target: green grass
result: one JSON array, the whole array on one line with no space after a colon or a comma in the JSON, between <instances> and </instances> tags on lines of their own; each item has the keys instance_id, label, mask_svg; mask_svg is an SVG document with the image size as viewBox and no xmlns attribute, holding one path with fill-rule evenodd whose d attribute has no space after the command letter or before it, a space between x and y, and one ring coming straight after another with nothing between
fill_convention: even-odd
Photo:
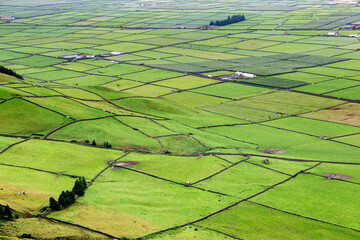
<instances>
[{"instance_id":1,"label":"green grass","mask_svg":"<svg viewBox=\"0 0 360 240\"><path fill-rule=\"evenodd\" d=\"M135 148L144 149L147 151L152 151L156 152L161 150L161 148L157 141L144 135L139 132L132 129L124 125L112 118L106 118L104 119L96 120L92 120L74 123L60 130L49 136L50 138L55 139L61 139L69 141L74 140L80 141L91 140L89 141L95 140L99 146L105 142L109 142L114 148Z\"/></svg>"},{"instance_id":2,"label":"green grass","mask_svg":"<svg viewBox=\"0 0 360 240\"><path fill-rule=\"evenodd\" d=\"M183 76L183 77L168 79L170 80L165 80L157 82L155 83L158 85L184 90L187 89L196 88L217 83L219 83L219 81L205 78L201 78L196 76Z\"/></svg>"},{"instance_id":3,"label":"green grass","mask_svg":"<svg viewBox=\"0 0 360 240\"><path fill-rule=\"evenodd\" d=\"M296 88L296 90L308 92L312 93L321 94L338 90L339 89L348 88L354 86L359 85L358 81L354 81L343 79L333 79L335 80L326 81L314 84L304 86Z\"/></svg>"},{"instance_id":4,"label":"green grass","mask_svg":"<svg viewBox=\"0 0 360 240\"><path fill-rule=\"evenodd\" d=\"M244 162L225 170L221 173L206 180L198 183L195 186L209 190L223 193L243 199L251 196L275 184L284 180L289 176L282 174L263 168Z\"/></svg>"},{"instance_id":5,"label":"green grass","mask_svg":"<svg viewBox=\"0 0 360 240\"><path fill-rule=\"evenodd\" d=\"M139 111L145 114L169 118L191 126L196 127L207 126L217 124L244 123L244 121L233 118L210 113L204 111L198 110L194 110L186 107L180 103L174 102L168 100L162 99L145 99L135 98L131 99L126 99L113 101L116 105L122 106L135 111Z\"/></svg>"},{"instance_id":6,"label":"green grass","mask_svg":"<svg viewBox=\"0 0 360 240\"><path fill-rule=\"evenodd\" d=\"M35 213L39 213L43 207L49 206L49 197L51 196L57 198L61 191L71 189L75 181L76 180L65 176L56 176L58 175L28 169L4 166L0 166L0 181L2 190L0 194L1 199L0 204L4 205L9 204L10 207L16 210L24 213L29 212L33 214ZM25 191L25 195L15 195L19 193Z\"/></svg>"},{"instance_id":7,"label":"green grass","mask_svg":"<svg viewBox=\"0 0 360 240\"><path fill-rule=\"evenodd\" d=\"M109 76L120 76L125 74L137 72L142 71L147 69L146 67L130 65L126 64L116 64L105 67L88 71L87 72L87 73L92 74L104 75Z\"/></svg>"},{"instance_id":8,"label":"green grass","mask_svg":"<svg viewBox=\"0 0 360 240\"><path fill-rule=\"evenodd\" d=\"M0 129L1 133L5 134L22 135L30 135L35 133L40 134L44 134L61 126L71 122L72 120L68 119L61 115L37 106L33 104L23 100L19 99L12 99L0 105L0 119L2 123Z\"/></svg>"},{"instance_id":9,"label":"green grass","mask_svg":"<svg viewBox=\"0 0 360 240\"><path fill-rule=\"evenodd\" d=\"M14 221L7 222L2 225L2 231L1 235L9 237L17 237L23 234L31 234L32 237L40 239L43 238L54 238L59 237L70 238L74 238L101 239L105 239L107 238L103 235L74 226L71 226L67 224L56 222L52 222L44 219L38 218L21 218Z\"/></svg>"},{"instance_id":10,"label":"green grass","mask_svg":"<svg viewBox=\"0 0 360 240\"><path fill-rule=\"evenodd\" d=\"M134 169L154 175L163 178L175 181L184 184L188 181L192 183L202 179L231 165L225 161L212 156L205 156L200 158L196 157L180 157L176 156L156 155L130 154L120 160L123 161L134 161L139 163L128 168ZM177 170L175 171L169 171L169 169Z\"/></svg>"},{"instance_id":11,"label":"green grass","mask_svg":"<svg viewBox=\"0 0 360 240\"><path fill-rule=\"evenodd\" d=\"M360 128L334 123L304 118L294 117L290 117L264 123L265 125L277 127L299 132L315 135L320 137L325 136L329 138L350 134L356 133L360 132Z\"/></svg>"},{"instance_id":12,"label":"green grass","mask_svg":"<svg viewBox=\"0 0 360 240\"><path fill-rule=\"evenodd\" d=\"M132 117L122 116L116 118L120 120L120 121L147 134L151 136L159 136L163 135L174 134L174 132L158 124L154 121L151 121L150 119L138 117Z\"/></svg>"},{"instance_id":13,"label":"green grass","mask_svg":"<svg viewBox=\"0 0 360 240\"><path fill-rule=\"evenodd\" d=\"M4 150L6 148L12 144L16 143L21 141L21 139L14 138L10 137L6 137L0 136L0 151Z\"/></svg>"},{"instance_id":14,"label":"green grass","mask_svg":"<svg viewBox=\"0 0 360 240\"><path fill-rule=\"evenodd\" d=\"M231 83L223 83L219 84L215 84L210 86L207 86L193 90L191 91L195 92L207 94L215 96L217 96L229 98L238 99L262 93L265 93L270 90L267 90L262 88L245 85L241 84Z\"/></svg>"},{"instance_id":15,"label":"green grass","mask_svg":"<svg viewBox=\"0 0 360 240\"><path fill-rule=\"evenodd\" d=\"M259 145L259 150L263 150L272 148L277 149L285 149L287 153L288 148L292 146L302 146L303 144L312 143L319 141L317 138L298 133L295 133L284 130L273 128L262 125L238 125L240 126L223 127L219 127L206 129L206 131L223 135L236 139L253 143Z\"/></svg>"},{"instance_id":16,"label":"green grass","mask_svg":"<svg viewBox=\"0 0 360 240\"><path fill-rule=\"evenodd\" d=\"M107 116L111 115L109 113L96 109L90 108L72 100L62 97L48 97L46 98L27 98L28 100L38 104L42 106L53 110L61 113L67 116L69 116L77 120L84 119L94 118Z\"/></svg>"},{"instance_id":17,"label":"green grass","mask_svg":"<svg viewBox=\"0 0 360 240\"><path fill-rule=\"evenodd\" d=\"M359 90L360 92L360 86L355 86L357 87L352 87L337 91L325 94L325 95L332 96L340 98L351 99L356 100L360 100L360 95Z\"/></svg>"},{"instance_id":18,"label":"green grass","mask_svg":"<svg viewBox=\"0 0 360 240\"><path fill-rule=\"evenodd\" d=\"M356 134L356 135L341 137L342 138L336 138L336 140L342 142L350 144L357 146L360 146L360 134Z\"/></svg>"},{"instance_id":19,"label":"green grass","mask_svg":"<svg viewBox=\"0 0 360 240\"><path fill-rule=\"evenodd\" d=\"M342 103L342 101L329 99L308 95L285 91L281 91L272 93L258 96L250 98L245 99L234 102L234 104L241 106L248 107L276 112L279 112L287 114L297 114L305 112L313 111L326 108Z\"/></svg>"},{"instance_id":20,"label":"green grass","mask_svg":"<svg viewBox=\"0 0 360 240\"><path fill-rule=\"evenodd\" d=\"M29 57L16 59L14 60L10 60L11 63L20 64L26 65L32 67L43 67L50 66L61 62L64 60L48 57L35 55ZM1 57L0 59L1 61Z\"/></svg>"},{"instance_id":21,"label":"green grass","mask_svg":"<svg viewBox=\"0 0 360 240\"><path fill-rule=\"evenodd\" d=\"M245 121L252 122L256 122L267 121L272 119L276 119L280 117L276 112L272 112L255 109L252 108L242 107L235 104L232 104L232 102L224 102L226 103L221 103L212 105L202 106L200 109L208 111L214 113L216 113L241 119Z\"/></svg>"},{"instance_id":22,"label":"green grass","mask_svg":"<svg viewBox=\"0 0 360 240\"><path fill-rule=\"evenodd\" d=\"M65 143L53 141L35 140L31 140L17 145L0 155L0 163L10 164L18 166L35 168L37 169L51 171L61 174L62 173L80 176L84 176L88 179L91 179L108 165L107 161L113 161L124 154L120 151L119 151L81 146L76 144ZM27 184L31 184L30 180Z\"/></svg>"},{"instance_id":23,"label":"green grass","mask_svg":"<svg viewBox=\"0 0 360 240\"><path fill-rule=\"evenodd\" d=\"M290 237L294 239L300 239L304 240L311 239L316 239L320 240L325 239L356 239L360 236L357 232L304 218L300 218L296 216L278 211L249 202L242 202L236 206L222 212L196 224L200 226L206 227L229 234L236 237L252 240L262 239L266 240L275 239L286 239ZM288 199L287 195L284 199Z\"/></svg>"},{"instance_id":24,"label":"green grass","mask_svg":"<svg viewBox=\"0 0 360 240\"><path fill-rule=\"evenodd\" d=\"M56 71L52 71L44 72L29 74L27 76L38 79L48 81L63 79L69 78L80 77L85 75L83 74L78 72L66 70L60 70Z\"/></svg>"},{"instance_id":25,"label":"green grass","mask_svg":"<svg viewBox=\"0 0 360 240\"><path fill-rule=\"evenodd\" d=\"M300 175L294 179L276 187L274 189L254 198L253 201L257 202L286 211L288 211L308 217L316 218L316 219L356 229L359 228L359 222L356 217L357 199L356 195L351 193L357 190L357 186L354 184L337 181L325 181L320 177L308 175ZM313 208L314 204L316 204L317 208Z\"/></svg>"},{"instance_id":26,"label":"green grass","mask_svg":"<svg viewBox=\"0 0 360 240\"><path fill-rule=\"evenodd\" d=\"M172 230L167 231L163 233L155 234L155 235L143 238L144 239L159 239L170 240L175 238L179 240L185 240L194 238L197 239L217 239L221 240L226 239L233 239L233 238L218 232L200 227L198 226L191 225L180 228L179 228Z\"/></svg>"},{"instance_id":27,"label":"green grass","mask_svg":"<svg viewBox=\"0 0 360 240\"><path fill-rule=\"evenodd\" d=\"M102 228L104 232L120 236L135 237L143 236L150 233L163 229L183 224L198 219L207 215L235 202L236 199L211 193L166 182L147 176L122 169L109 169L103 173L99 179L88 189L85 196L80 199L76 203L60 213L54 213L49 216L76 223L95 229L99 229L102 222L98 220L111 211L121 217L117 217L114 225ZM105 209L105 211L98 212L97 207ZM77 214L81 214L79 218Z\"/></svg>"},{"instance_id":28,"label":"green grass","mask_svg":"<svg viewBox=\"0 0 360 240\"><path fill-rule=\"evenodd\" d=\"M202 94L195 93L188 91L181 91L183 92L178 92L170 94L171 95L164 96L164 98L174 102L179 102L184 105L192 108L201 106L205 104L213 104L225 101L227 100L225 99Z\"/></svg>"}]
</instances>

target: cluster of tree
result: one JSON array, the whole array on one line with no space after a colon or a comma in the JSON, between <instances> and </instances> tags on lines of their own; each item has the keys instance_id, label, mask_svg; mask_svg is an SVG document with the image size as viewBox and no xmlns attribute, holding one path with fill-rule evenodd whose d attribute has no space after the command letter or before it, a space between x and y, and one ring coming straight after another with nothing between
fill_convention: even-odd
<instances>
[{"instance_id":1,"label":"cluster of tree","mask_svg":"<svg viewBox=\"0 0 360 240\"><path fill-rule=\"evenodd\" d=\"M2 73L13 76L20 79L23 79L23 77L12 70L2 66L0 66L0 73Z\"/></svg>"},{"instance_id":2,"label":"cluster of tree","mask_svg":"<svg viewBox=\"0 0 360 240\"><path fill-rule=\"evenodd\" d=\"M49 202L50 204L50 208L55 211L59 211L59 210L63 209L72 204L76 201L76 196L80 197L84 195L87 187L86 181L84 177L81 177L75 181L72 191L66 190L67 191L62 191L57 201L52 197L50 197Z\"/></svg>"},{"instance_id":3,"label":"cluster of tree","mask_svg":"<svg viewBox=\"0 0 360 240\"><path fill-rule=\"evenodd\" d=\"M211 26L214 25L219 26L223 26L231 24L240 22L246 20L244 15L233 15L232 17L228 16L228 18L224 20L217 20L214 22L215 21L211 21L209 25Z\"/></svg>"},{"instance_id":4,"label":"cluster of tree","mask_svg":"<svg viewBox=\"0 0 360 240\"><path fill-rule=\"evenodd\" d=\"M7 204L5 207L1 205L0 206L0 219L8 220L12 220L13 218L11 210L9 206Z\"/></svg>"},{"instance_id":5,"label":"cluster of tree","mask_svg":"<svg viewBox=\"0 0 360 240\"><path fill-rule=\"evenodd\" d=\"M102 145L98 145L94 139L91 143L92 146L97 146L106 148L110 148L111 150L112 146L109 142L105 141ZM84 143L86 144L90 144L90 141L89 140L85 140Z\"/></svg>"}]
</instances>

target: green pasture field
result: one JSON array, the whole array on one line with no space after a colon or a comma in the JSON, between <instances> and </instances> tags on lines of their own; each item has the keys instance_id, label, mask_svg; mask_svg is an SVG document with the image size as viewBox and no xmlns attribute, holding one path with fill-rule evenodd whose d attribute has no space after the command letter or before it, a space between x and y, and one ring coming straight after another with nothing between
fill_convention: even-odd
<instances>
[{"instance_id":1,"label":"green pasture field","mask_svg":"<svg viewBox=\"0 0 360 240\"><path fill-rule=\"evenodd\" d=\"M165 87L149 84L145 85L143 85L129 89L124 90L123 92L129 94L137 96L153 97L157 97L163 95L168 94L174 91L177 91L174 89L169 87Z\"/></svg>"},{"instance_id":2,"label":"green pasture field","mask_svg":"<svg viewBox=\"0 0 360 240\"><path fill-rule=\"evenodd\" d=\"M33 213L39 213L42 208L48 205L49 197L56 197L65 189L71 189L75 181L75 179L65 176L58 176L55 174L22 168L6 166L0 165L0 181L3 189L0 193L1 198L0 203L1 205L11 204L12 208L18 211ZM19 195L17 197L17 193L25 191L25 196Z\"/></svg>"},{"instance_id":3,"label":"green pasture field","mask_svg":"<svg viewBox=\"0 0 360 240\"><path fill-rule=\"evenodd\" d=\"M80 86L78 87L87 86L94 86L102 84L102 85L116 80L118 78L114 77L104 76L92 74L90 75L91 74L87 75L88 76L73 77L61 80L56 80L55 82L57 83L64 84L68 86Z\"/></svg>"},{"instance_id":4,"label":"green pasture field","mask_svg":"<svg viewBox=\"0 0 360 240\"><path fill-rule=\"evenodd\" d=\"M85 230L79 227L73 226L55 221L52 222L45 219L37 218L21 218L9 222L3 223L1 237L10 239L15 238L24 234L29 234L35 238L51 238L62 237L67 238L74 237L79 238L102 239L106 239L106 237L100 234L87 230Z\"/></svg>"},{"instance_id":5,"label":"green pasture field","mask_svg":"<svg viewBox=\"0 0 360 240\"><path fill-rule=\"evenodd\" d=\"M77 72L68 70L54 70L56 71L51 71L36 73L30 74L26 76L33 78L46 81L57 80L75 77L80 77L85 75L82 73Z\"/></svg>"},{"instance_id":6,"label":"green pasture field","mask_svg":"<svg viewBox=\"0 0 360 240\"><path fill-rule=\"evenodd\" d=\"M212 105L208 105L200 107L200 109L205 110L210 112L233 117L241 119L245 121L252 122L257 122L266 121L279 118L279 114L275 112L265 111L257 109L250 108L239 106L235 104L232 104L232 102L224 102L226 103L221 103Z\"/></svg>"},{"instance_id":7,"label":"green pasture field","mask_svg":"<svg viewBox=\"0 0 360 240\"><path fill-rule=\"evenodd\" d=\"M96 174L108 166L108 161L113 161L123 155L122 151L108 150L98 148L81 146L81 145L52 141L37 140L29 140L29 141L19 144L0 155L0 163L32 168L41 170L54 172L57 174L67 174L79 176L84 176L89 180L96 176ZM71 186L73 186L74 179L72 179ZM82 167L86 165L86 169Z\"/></svg>"},{"instance_id":8,"label":"green pasture field","mask_svg":"<svg viewBox=\"0 0 360 240\"><path fill-rule=\"evenodd\" d=\"M3 99L10 99L15 97L26 96L32 96L32 94L26 93L20 90L12 88L10 88L6 86L0 86L0 98ZM6 78L6 80L12 79L10 78ZM18 82L17 78L16 81Z\"/></svg>"},{"instance_id":9,"label":"green pasture field","mask_svg":"<svg viewBox=\"0 0 360 240\"><path fill-rule=\"evenodd\" d=\"M0 151L1 151L13 144L21 141L21 139L14 138L8 137L4 137L0 136L1 141L0 142Z\"/></svg>"},{"instance_id":10,"label":"green pasture field","mask_svg":"<svg viewBox=\"0 0 360 240\"><path fill-rule=\"evenodd\" d=\"M259 166L268 168L268 169L281 172L286 174L293 175L303 170L311 167L314 166L314 162L302 162L290 161L273 158L270 156L268 157L269 163L269 164L264 163L264 161L265 157L251 157L246 161L255 164Z\"/></svg>"},{"instance_id":11,"label":"green pasture field","mask_svg":"<svg viewBox=\"0 0 360 240\"><path fill-rule=\"evenodd\" d=\"M310 83L322 82L323 81L329 80L334 77L319 75L310 73L300 72L296 72L292 73L288 73L284 74L276 75L277 78L283 78L291 80L300 81Z\"/></svg>"},{"instance_id":12,"label":"green pasture field","mask_svg":"<svg viewBox=\"0 0 360 240\"><path fill-rule=\"evenodd\" d=\"M38 134L45 134L52 130L53 130L72 121L59 114L35 105L35 104L19 99L13 99L1 104L0 105L0 118L2 122L0 129L3 134L24 135L28 136L35 133ZM7 119L12 119L12 121L8 121Z\"/></svg>"},{"instance_id":13,"label":"green pasture field","mask_svg":"<svg viewBox=\"0 0 360 240\"><path fill-rule=\"evenodd\" d=\"M49 66L62 62L62 60L60 59L55 59L50 57L34 55L34 56L20 58L13 60L9 60L11 63L20 64L26 65L32 67L44 67ZM0 59L1 61L1 57Z\"/></svg>"},{"instance_id":14,"label":"green pasture field","mask_svg":"<svg viewBox=\"0 0 360 240\"><path fill-rule=\"evenodd\" d=\"M135 147L141 149L145 149L145 151L155 152L161 150L159 143L155 140L132 129L118 121L112 118L106 118L98 120L93 120L85 121L74 123L66 127L59 130L53 134L50 135L49 138L54 139L60 139L69 141L74 140L81 142L88 140L91 142L95 140L97 144L101 146L104 142L108 142L115 148L130 148ZM128 138L127 134L132 135Z\"/></svg>"},{"instance_id":15,"label":"green pasture field","mask_svg":"<svg viewBox=\"0 0 360 240\"><path fill-rule=\"evenodd\" d=\"M337 68L341 68L345 69L356 70L360 71L360 61L358 60L347 60L349 61L344 61L327 65L327 66Z\"/></svg>"},{"instance_id":16,"label":"green pasture field","mask_svg":"<svg viewBox=\"0 0 360 240\"><path fill-rule=\"evenodd\" d=\"M270 41L261 40L257 39L253 39L255 40L247 40L232 44L226 45L221 45L224 47L239 49L254 50L265 48L271 46L280 44L280 42ZM241 37L241 34L240 35Z\"/></svg>"},{"instance_id":17,"label":"green pasture field","mask_svg":"<svg viewBox=\"0 0 360 240\"><path fill-rule=\"evenodd\" d=\"M241 106L248 107L282 113L287 114L297 114L307 112L314 111L327 108L343 103L342 101L338 100L329 99L325 99L318 97L309 95L305 95L297 93L286 91L279 91L271 93L252 97L251 98L241 99L232 103Z\"/></svg>"},{"instance_id":18,"label":"green pasture field","mask_svg":"<svg viewBox=\"0 0 360 240\"><path fill-rule=\"evenodd\" d=\"M224 147L226 148L230 148L243 149L241 148L252 149L258 146L257 145L242 141L230 138L221 134L211 133L202 129L198 129L187 126L174 121L170 121L158 121L157 122L170 129L179 133L190 135L194 138L190 140L197 146L203 148L200 150L210 150ZM190 139L183 136L179 136L178 140L185 140ZM186 148L181 151L188 151ZM172 140L177 141L176 137ZM189 148L193 146L184 146ZM196 143L192 140L195 139ZM240 122L242 120L236 120ZM246 123L244 120L242 123Z\"/></svg>"},{"instance_id":19,"label":"green pasture field","mask_svg":"<svg viewBox=\"0 0 360 240\"><path fill-rule=\"evenodd\" d=\"M209 86L207 86L193 90L192 91L194 92L207 94L215 96L237 99L243 98L259 94L262 94L268 92L262 88L233 83L222 83L220 84L216 84Z\"/></svg>"},{"instance_id":20,"label":"green pasture field","mask_svg":"<svg viewBox=\"0 0 360 240\"><path fill-rule=\"evenodd\" d=\"M299 132L313 135L321 137L325 136L329 138L337 137L339 136L351 134L358 133L360 132L360 128L351 126L334 123L304 118L296 117L289 117L281 119L275 121L271 121L264 123L265 125L272 126Z\"/></svg>"},{"instance_id":21,"label":"green pasture field","mask_svg":"<svg viewBox=\"0 0 360 240\"><path fill-rule=\"evenodd\" d=\"M202 94L195 93L188 91L181 91L183 92L178 92L174 93L164 96L164 98L169 100L173 102L180 102L182 105L187 106L192 108L195 107L200 107L200 106L213 104L221 102L226 101L226 99Z\"/></svg>"},{"instance_id":22,"label":"green pasture field","mask_svg":"<svg viewBox=\"0 0 360 240\"><path fill-rule=\"evenodd\" d=\"M318 74L333 77L347 77L356 76L360 75L360 71L358 71L343 69L329 67L321 66L323 67L307 68L302 69L299 71L304 72Z\"/></svg>"},{"instance_id":23,"label":"green pasture field","mask_svg":"<svg viewBox=\"0 0 360 240\"><path fill-rule=\"evenodd\" d=\"M155 45L145 44L134 43L128 42L122 42L120 43L112 44L95 47L94 48L96 49L112 51L118 51L133 52L149 49L156 47Z\"/></svg>"},{"instance_id":24,"label":"green pasture field","mask_svg":"<svg viewBox=\"0 0 360 240\"><path fill-rule=\"evenodd\" d=\"M356 135L347 136L338 138L336 138L336 140L342 142L350 144L357 146L360 146L360 134L356 134Z\"/></svg>"},{"instance_id":25,"label":"green pasture field","mask_svg":"<svg viewBox=\"0 0 360 240\"><path fill-rule=\"evenodd\" d=\"M142 71L147 70L148 68L141 66L132 65L126 64L116 64L101 68L100 68L92 70L86 71L87 73L92 74L102 75L109 76L120 76L126 74Z\"/></svg>"},{"instance_id":26,"label":"green pasture field","mask_svg":"<svg viewBox=\"0 0 360 240\"><path fill-rule=\"evenodd\" d=\"M335 91L341 89L346 89L360 84L359 83L358 81L353 81L345 79L335 79L333 80L332 80L321 82L315 84L303 86L296 88L296 90L302 91L319 94L322 94ZM350 95L345 95L345 98L349 96Z\"/></svg>"},{"instance_id":27,"label":"green pasture field","mask_svg":"<svg viewBox=\"0 0 360 240\"><path fill-rule=\"evenodd\" d=\"M328 164L322 163L322 164L315 168L309 172L323 177L325 178L327 177L323 174L329 173L342 174L351 177L350 179L344 179L344 181L351 182L359 183L360 179L359 178L359 167L358 165L352 166L340 165L342 166L337 166L333 164Z\"/></svg>"},{"instance_id":28,"label":"green pasture field","mask_svg":"<svg viewBox=\"0 0 360 240\"><path fill-rule=\"evenodd\" d=\"M138 117L121 116L116 118L125 124L130 126L143 132L148 135L153 136L151 137L166 135L177 133L169 129L164 127L155 121L151 119L146 118Z\"/></svg>"},{"instance_id":29,"label":"green pasture field","mask_svg":"<svg viewBox=\"0 0 360 240\"><path fill-rule=\"evenodd\" d=\"M95 229L101 228L105 232L112 234L121 236L134 237L142 236L159 230L178 225L201 218L230 204L236 202L235 198L228 197L191 188L186 188L180 185L164 182L158 179L147 176L124 169L112 169L106 170L87 192L85 197L78 200L79 201L61 213L60 212L51 214L51 216L62 220L69 221ZM116 217L114 227L101 226L102 222L98 219L107 218L116 214L122 217ZM180 216L174 219L174 214ZM82 217L76 217L79 213Z\"/></svg>"},{"instance_id":30,"label":"green pasture field","mask_svg":"<svg viewBox=\"0 0 360 240\"><path fill-rule=\"evenodd\" d=\"M71 117L78 120L83 119L96 118L100 117L109 116L110 114L106 112L96 109L90 108L75 101L62 97L47 97L45 98L26 98L26 99L39 105L58 112Z\"/></svg>"},{"instance_id":31,"label":"green pasture field","mask_svg":"<svg viewBox=\"0 0 360 240\"><path fill-rule=\"evenodd\" d=\"M54 87L53 90L57 91L66 96L77 99L94 100L102 100L104 99L100 96L92 92L77 88L64 88Z\"/></svg>"},{"instance_id":32,"label":"green pasture field","mask_svg":"<svg viewBox=\"0 0 360 240\"><path fill-rule=\"evenodd\" d=\"M328 222L355 229L359 228L359 223L354 216L356 207L357 199L351 192L356 191L357 187L355 184L337 181L325 181L320 177L308 175L301 175L296 178L274 189L254 198L253 201L260 203L286 211L290 211L304 216L316 218ZM316 203L318 207L316 209L312 208L312 204L314 204ZM335 203L337 208L331 208ZM290 190L292 194L288 194ZM328 210L330 207L332 211Z\"/></svg>"},{"instance_id":33,"label":"green pasture field","mask_svg":"<svg viewBox=\"0 0 360 240\"><path fill-rule=\"evenodd\" d=\"M304 145L303 144L319 142L319 138L313 137L298 133L288 131L280 129L272 128L267 126L259 125L238 125L240 126L223 127L209 128L205 130L207 131L219 134L224 135L231 138L248 142L259 145L259 150L274 149L278 149L280 150L285 149L287 152L287 148L293 146ZM271 139L271 141L268 140Z\"/></svg>"},{"instance_id":34,"label":"green pasture field","mask_svg":"<svg viewBox=\"0 0 360 240\"><path fill-rule=\"evenodd\" d=\"M145 71L141 71L134 73L127 74L123 76L124 78L133 80L141 82L147 83L160 80L173 78L178 77L183 75L183 74L175 72L168 71L157 69L149 69Z\"/></svg>"},{"instance_id":35,"label":"green pasture field","mask_svg":"<svg viewBox=\"0 0 360 240\"><path fill-rule=\"evenodd\" d=\"M267 47L261 49L262 51L266 51L280 53L300 53L312 51L321 49L326 48L326 45L307 44L297 43L293 43L284 43L273 46Z\"/></svg>"},{"instance_id":36,"label":"green pasture field","mask_svg":"<svg viewBox=\"0 0 360 240\"><path fill-rule=\"evenodd\" d=\"M56 67L57 67L69 70L78 71L85 71L89 70L94 69L97 67L95 66L84 64L80 62L75 62L77 63L65 63L56 65Z\"/></svg>"},{"instance_id":37,"label":"green pasture field","mask_svg":"<svg viewBox=\"0 0 360 240\"><path fill-rule=\"evenodd\" d=\"M267 169L256 166L246 162L242 162L226 170L222 173L213 177L210 179L195 184L195 186L209 190L220 192L243 199L251 196L273 185L284 180L289 177L287 175L278 173Z\"/></svg>"},{"instance_id":38,"label":"green pasture field","mask_svg":"<svg viewBox=\"0 0 360 240\"><path fill-rule=\"evenodd\" d=\"M219 83L219 81L205 78L202 78L194 76L183 76L183 77L168 79L170 80L164 80L156 82L156 85L158 85L173 88L184 90L186 89L197 88L205 86L213 85L217 83Z\"/></svg>"},{"instance_id":39,"label":"green pasture field","mask_svg":"<svg viewBox=\"0 0 360 240\"><path fill-rule=\"evenodd\" d=\"M28 55L24 54L11 51L7 51L7 50L0 49L0 61L15 59L24 58L28 57Z\"/></svg>"},{"instance_id":40,"label":"green pasture field","mask_svg":"<svg viewBox=\"0 0 360 240\"><path fill-rule=\"evenodd\" d=\"M130 154L121 159L122 162L130 161L133 162L137 162L136 164L128 167L129 168L148 173L158 177L164 178L184 184L188 181L191 183L201 180L231 165L227 162L213 156L205 156L200 158L196 157L179 157L175 156L155 155ZM176 169L179 171L169 171L169 169Z\"/></svg>"},{"instance_id":41,"label":"green pasture field","mask_svg":"<svg viewBox=\"0 0 360 240\"><path fill-rule=\"evenodd\" d=\"M337 142L330 141L321 139L321 140L315 142L309 143L304 143L303 145L293 146L289 147L286 152L282 153L282 157L297 158L306 159L314 161L324 162L342 162L359 163L358 155L360 152L358 148Z\"/></svg>"},{"instance_id":42,"label":"green pasture field","mask_svg":"<svg viewBox=\"0 0 360 240\"><path fill-rule=\"evenodd\" d=\"M300 218L293 215L275 210L265 206L257 205L256 203L245 201L227 210L215 215L196 224L197 225L223 232L235 237L245 237L252 240L260 239L277 239L286 238L290 236L295 239L300 239L304 240L309 239L316 239L320 240L329 237L335 239L356 239L360 236L357 232L328 224L314 221L304 218Z\"/></svg>"},{"instance_id":43,"label":"green pasture field","mask_svg":"<svg viewBox=\"0 0 360 240\"><path fill-rule=\"evenodd\" d=\"M360 100L360 86L358 85L354 87L350 87L343 90L340 90L329 93L327 93L324 95L332 96L340 98L344 98L356 100Z\"/></svg>"},{"instance_id":44,"label":"green pasture field","mask_svg":"<svg viewBox=\"0 0 360 240\"><path fill-rule=\"evenodd\" d=\"M203 228L196 225L190 225L181 228L177 228L163 233L161 233L151 236L144 238L145 239L159 239L170 240L175 238L180 240L184 240L193 238L206 239L217 239L221 240L232 239L234 238L223 234L216 231Z\"/></svg>"},{"instance_id":45,"label":"green pasture field","mask_svg":"<svg viewBox=\"0 0 360 240\"><path fill-rule=\"evenodd\" d=\"M195 127L207 126L217 124L225 124L244 123L244 121L237 119L233 118L210 113L204 111L198 110L193 110L185 107L180 103L172 102L167 100L153 99L145 99L135 98L133 99L125 99L113 101L116 105L122 106L135 111L140 111L145 114L161 117L169 117L181 123Z\"/></svg>"},{"instance_id":46,"label":"green pasture field","mask_svg":"<svg viewBox=\"0 0 360 240\"><path fill-rule=\"evenodd\" d=\"M222 60L229 59L238 58L238 56L233 54L222 53L216 52L211 52L211 53L204 51L189 49L185 49L173 47L164 47L156 50L162 52L177 54L180 54L185 56L189 56L202 58L215 60L220 59L224 59Z\"/></svg>"},{"instance_id":47,"label":"green pasture field","mask_svg":"<svg viewBox=\"0 0 360 240\"><path fill-rule=\"evenodd\" d=\"M105 83L100 86L107 88L108 88L115 91L121 91L125 89L136 87L144 84L139 82L129 80L121 79L122 80L114 81L110 81L109 83Z\"/></svg>"}]
</instances>

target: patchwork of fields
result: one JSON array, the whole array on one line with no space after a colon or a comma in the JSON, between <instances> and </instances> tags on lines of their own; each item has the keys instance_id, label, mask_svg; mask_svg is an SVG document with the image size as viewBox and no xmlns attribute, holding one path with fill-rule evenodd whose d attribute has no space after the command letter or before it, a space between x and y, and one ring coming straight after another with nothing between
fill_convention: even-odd
<instances>
[{"instance_id":1,"label":"patchwork of fields","mask_svg":"<svg viewBox=\"0 0 360 240\"><path fill-rule=\"evenodd\" d=\"M2 14L16 17L9 22L0 21L0 65L23 75L23 80L0 73L0 204L9 205L18 218L13 221L0 221L0 237L18 237L26 233L37 239L53 239L60 237L95 239L122 238L129 239L360 239L359 207L360 161L360 40L360 30L349 30L360 25L360 7L350 2L343 4L308 1L300 3L293 1L146 1L141 4L130 1L42 1L0 0ZM49 197L58 198L60 193L71 188L78 177L85 177L88 187L86 193L70 206L60 211L49 211ZM206 31L200 27L234 14L244 14L247 20ZM242 78L230 77L236 72L255 74L257 78ZM348 178L329 179L328 174L339 174Z\"/></svg>"}]
</instances>

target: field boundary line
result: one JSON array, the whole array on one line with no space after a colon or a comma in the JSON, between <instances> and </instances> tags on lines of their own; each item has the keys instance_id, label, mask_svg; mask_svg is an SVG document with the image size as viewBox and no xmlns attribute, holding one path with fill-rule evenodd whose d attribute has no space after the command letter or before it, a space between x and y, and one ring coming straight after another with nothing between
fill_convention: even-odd
<instances>
[{"instance_id":1,"label":"field boundary line","mask_svg":"<svg viewBox=\"0 0 360 240\"><path fill-rule=\"evenodd\" d=\"M256 202L249 200L245 200L248 202L265 207L273 210L282 212L288 214L303 218L304 218L315 221L331 225L355 231L356 232L360 232L360 230L359 230L345 226L340 225L321 220L315 218L309 217L294 213L279 209L266 205Z\"/></svg>"},{"instance_id":2,"label":"field boundary line","mask_svg":"<svg viewBox=\"0 0 360 240\"><path fill-rule=\"evenodd\" d=\"M246 201L259 195L267 191L272 189L277 186L286 182L296 177L300 174L309 170L319 165L321 163L319 163L304 170L302 170L293 175L288 178L269 187L255 194L236 202L224 208L210 214L206 216L196 220L177 226L162 230L145 236L139 239L146 239L146 237L151 236L164 232L178 228L183 227L188 225L197 223L207 219L208 218L213 216L226 210L230 209L230 208L235 206L242 202Z\"/></svg>"},{"instance_id":3,"label":"field boundary line","mask_svg":"<svg viewBox=\"0 0 360 240\"><path fill-rule=\"evenodd\" d=\"M18 142L11 144L5 148L1 151L0 150L0 154L4 153L5 152L11 148L12 147L16 145L20 144L29 140L31 139L29 138L22 140Z\"/></svg>"},{"instance_id":4,"label":"field boundary line","mask_svg":"<svg viewBox=\"0 0 360 240\"><path fill-rule=\"evenodd\" d=\"M91 186L98 176L99 176L105 171L109 168L111 168L116 162L117 161L128 155L130 153L126 153L124 154L118 158L111 162L113 163L107 165L109 166L106 167L97 174L96 174L94 178L91 179L87 186L88 189Z\"/></svg>"}]
</instances>

